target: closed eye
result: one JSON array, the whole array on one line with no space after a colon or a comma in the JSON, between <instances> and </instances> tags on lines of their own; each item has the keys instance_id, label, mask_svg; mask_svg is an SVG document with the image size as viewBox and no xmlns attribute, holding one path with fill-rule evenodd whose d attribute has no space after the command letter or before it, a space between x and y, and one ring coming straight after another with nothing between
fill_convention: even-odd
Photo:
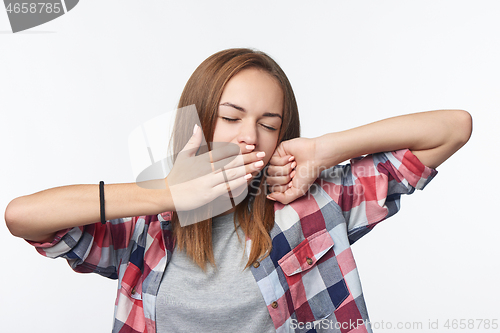
<instances>
[{"instance_id":1,"label":"closed eye","mask_svg":"<svg viewBox=\"0 0 500 333\"><path fill-rule=\"evenodd\" d=\"M221 117L224 121L231 122L235 122L239 120L239 119L234 118L222 117Z\"/></svg>"},{"instance_id":2,"label":"closed eye","mask_svg":"<svg viewBox=\"0 0 500 333\"><path fill-rule=\"evenodd\" d=\"M267 130L274 131L278 130L277 129L271 126L265 125L266 124L262 124L260 125L266 129Z\"/></svg>"},{"instance_id":3,"label":"closed eye","mask_svg":"<svg viewBox=\"0 0 500 333\"><path fill-rule=\"evenodd\" d=\"M234 123L240 120L239 118L221 117L222 119L223 120L229 123ZM271 126L263 124L260 124L263 128L269 131L276 131L277 129Z\"/></svg>"}]
</instances>

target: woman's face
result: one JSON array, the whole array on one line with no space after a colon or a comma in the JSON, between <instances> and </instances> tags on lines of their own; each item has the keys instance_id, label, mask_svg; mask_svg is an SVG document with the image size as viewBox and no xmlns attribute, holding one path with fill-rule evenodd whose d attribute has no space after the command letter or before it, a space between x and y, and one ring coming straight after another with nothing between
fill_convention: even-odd
<instances>
[{"instance_id":1,"label":"woman's face","mask_svg":"<svg viewBox=\"0 0 500 333\"><path fill-rule=\"evenodd\" d=\"M221 97L213 140L215 142L230 142L239 145L242 152L248 152L247 145L255 145L254 151L263 151L266 155L263 160L266 165L276 149L283 115L283 93L280 86L274 77L262 70L255 68L248 68L239 72L228 81Z\"/></svg>"}]
</instances>

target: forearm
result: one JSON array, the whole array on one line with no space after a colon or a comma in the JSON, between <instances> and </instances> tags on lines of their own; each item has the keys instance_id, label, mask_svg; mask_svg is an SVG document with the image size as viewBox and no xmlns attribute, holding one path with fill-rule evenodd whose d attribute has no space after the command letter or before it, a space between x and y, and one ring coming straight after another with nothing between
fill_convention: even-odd
<instances>
[{"instance_id":1,"label":"forearm","mask_svg":"<svg viewBox=\"0 0 500 333\"><path fill-rule=\"evenodd\" d=\"M328 134L316 139L316 152L320 164L324 167L330 167L348 159L362 155L385 151L391 151L406 148L410 149L425 165L434 168L443 162L468 141L472 128L471 116L466 112L459 110L439 110L406 115L390 118L352 129L340 132Z\"/></svg>"},{"instance_id":2,"label":"forearm","mask_svg":"<svg viewBox=\"0 0 500 333\"><path fill-rule=\"evenodd\" d=\"M68 228L90 224L100 221L99 185L71 185L46 190L14 199L8 206L5 213L5 220L9 229L13 235L35 241L50 240L57 231ZM173 210L173 205L167 189L148 189L141 187L134 183L128 184L108 184L104 186L105 200L105 216L106 220L124 217L157 214L164 211Z\"/></svg>"}]
</instances>

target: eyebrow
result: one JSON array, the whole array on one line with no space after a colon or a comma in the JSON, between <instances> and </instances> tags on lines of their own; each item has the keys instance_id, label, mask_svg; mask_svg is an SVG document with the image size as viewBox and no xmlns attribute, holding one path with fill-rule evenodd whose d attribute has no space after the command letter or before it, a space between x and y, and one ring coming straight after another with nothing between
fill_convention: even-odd
<instances>
[{"instance_id":1,"label":"eyebrow","mask_svg":"<svg viewBox=\"0 0 500 333\"><path fill-rule=\"evenodd\" d=\"M242 107L229 102L224 102L226 103L219 104L223 106L228 106L233 108L239 111L244 112L248 112ZM282 120L282 116L277 113L276 113L267 112L262 115L265 117L278 117Z\"/></svg>"}]
</instances>

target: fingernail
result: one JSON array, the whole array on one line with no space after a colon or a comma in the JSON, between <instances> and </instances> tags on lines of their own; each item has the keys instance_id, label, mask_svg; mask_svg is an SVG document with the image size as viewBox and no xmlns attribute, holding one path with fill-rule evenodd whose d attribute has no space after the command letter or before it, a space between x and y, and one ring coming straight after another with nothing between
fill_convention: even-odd
<instances>
[{"instance_id":1,"label":"fingernail","mask_svg":"<svg viewBox=\"0 0 500 333\"><path fill-rule=\"evenodd\" d=\"M295 158L296 157L292 156L289 158L289 162L293 161Z\"/></svg>"},{"instance_id":2,"label":"fingernail","mask_svg":"<svg viewBox=\"0 0 500 333\"><path fill-rule=\"evenodd\" d=\"M266 157L265 156L265 152L259 152L255 155L260 158Z\"/></svg>"},{"instance_id":3,"label":"fingernail","mask_svg":"<svg viewBox=\"0 0 500 333\"><path fill-rule=\"evenodd\" d=\"M256 147L253 145L246 145L246 149L248 150L252 150Z\"/></svg>"},{"instance_id":4,"label":"fingernail","mask_svg":"<svg viewBox=\"0 0 500 333\"><path fill-rule=\"evenodd\" d=\"M247 174L243 177L247 180L249 179L252 178L252 175L250 173L248 174Z\"/></svg>"},{"instance_id":5,"label":"fingernail","mask_svg":"<svg viewBox=\"0 0 500 333\"><path fill-rule=\"evenodd\" d=\"M291 188L293 185L291 181L288 185L288 188Z\"/></svg>"},{"instance_id":6,"label":"fingernail","mask_svg":"<svg viewBox=\"0 0 500 333\"><path fill-rule=\"evenodd\" d=\"M297 173L294 171L293 170L290 174L290 176L292 179L295 175Z\"/></svg>"},{"instance_id":7,"label":"fingernail","mask_svg":"<svg viewBox=\"0 0 500 333\"><path fill-rule=\"evenodd\" d=\"M294 161L291 166L292 169L296 167L297 163Z\"/></svg>"},{"instance_id":8,"label":"fingernail","mask_svg":"<svg viewBox=\"0 0 500 333\"><path fill-rule=\"evenodd\" d=\"M259 161L255 163L254 166L256 167L260 167L264 165L264 162L263 161Z\"/></svg>"},{"instance_id":9,"label":"fingernail","mask_svg":"<svg viewBox=\"0 0 500 333\"><path fill-rule=\"evenodd\" d=\"M277 200L273 198L268 195L267 198L273 201L275 201Z\"/></svg>"},{"instance_id":10,"label":"fingernail","mask_svg":"<svg viewBox=\"0 0 500 333\"><path fill-rule=\"evenodd\" d=\"M193 130L193 135L197 133L198 129L199 128L197 124L195 124Z\"/></svg>"}]
</instances>

